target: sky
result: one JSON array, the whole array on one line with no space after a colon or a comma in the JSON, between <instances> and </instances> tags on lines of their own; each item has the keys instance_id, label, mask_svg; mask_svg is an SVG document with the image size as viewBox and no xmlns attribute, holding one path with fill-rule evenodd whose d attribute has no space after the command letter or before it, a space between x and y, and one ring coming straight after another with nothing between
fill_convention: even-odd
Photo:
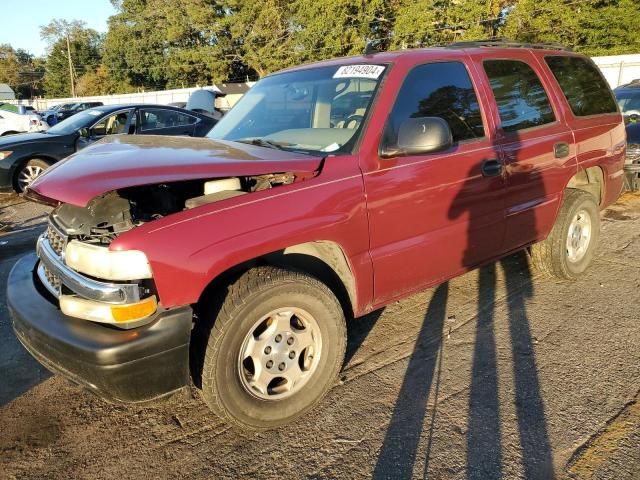
<instances>
[{"instance_id":1,"label":"sky","mask_svg":"<svg viewBox=\"0 0 640 480\"><path fill-rule=\"evenodd\" d=\"M108 17L116 13L109 0L0 0L0 44L7 43L11 44L15 49L22 48L37 56L45 55L46 45L40 38L40 26L48 24L52 19L81 20L87 23L87 27L106 33Z\"/></svg>"}]
</instances>

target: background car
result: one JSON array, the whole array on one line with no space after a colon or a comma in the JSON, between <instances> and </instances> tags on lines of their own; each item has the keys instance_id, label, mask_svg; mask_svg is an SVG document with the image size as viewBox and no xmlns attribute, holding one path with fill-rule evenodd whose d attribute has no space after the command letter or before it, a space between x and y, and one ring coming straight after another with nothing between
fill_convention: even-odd
<instances>
[{"instance_id":1,"label":"background car","mask_svg":"<svg viewBox=\"0 0 640 480\"><path fill-rule=\"evenodd\" d=\"M83 111L57 124L46 132L18 135L0 140L0 190L13 190L20 192L51 165L84 147L108 135L125 134L176 135L204 137L215 124L216 120L207 115L170 106L169 105L116 105L102 106Z\"/></svg>"},{"instance_id":2,"label":"background car","mask_svg":"<svg viewBox=\"0 0 640 480\"><path fill-rule=\"evenodd\" d=\"M615 96L623 115L626 126L627 138L627 151L625 165L625 189L632 191L636 191L640 190L640 79L636 79L629 83L618 87L614 91Z\"/></svg>"},{"instance_id":3,"label":"background car","mask_svg":"<svg viewBox=\"0 0 640 480\"><path fill-rule=\"evenodd\" d=\"M57 112L57 120L60 121L70 117L75 114L85 110L103 105L103 102L81 102L72 104L70 107L64 107L60 108Z\"/></svg>"},{"instance_id":4,"label":"background car","mask_svg":"<svg viewBox=\"0 0 640 480\"><path fill-rule=\"evenodd\" d=\"M197 112L208 115L215 119L216 121L221 119L224 113L217 105L217 99L226 96L223 93L205 89L202 89L192 92L184 108Z\"/></svg>"},{"instance_id":5,"label":"background car","mask_svg":"<svg viewBox=\"0 0 640 480\"><path fill-rule=\"evenodd\" d=\"M41 113L42 119L51 126L55 125L58 120L57 113L62 109L68 109L72 107L76 103L65 103L63 104L59 104L49 108Z\"/></svg>"},{"instance_id":6,"label":"background car","mask_svg":"<svg viewBox=\"0 0 640 480\"><path fill-rule=\"evenodd\" d=\"M640 121L640 79L636 79L629 83L618 87L614 91L615 96L626 123L632 123Z\"/></svg>"},{"instance_id":7,"label":"background car","mask_svg":"<svg viewBox=\"0 0 640 480\"><path fill-rule=\"evenodd\" d=\"M631 123L626 126L627 136L627 150L625 162L625 186L627 190L634 191L640 190L640 123Z\"/></svg>"},{"instance_id":8,"label":"background car","mask_svg":"<svg viewBox=\"0 0 640 480\"><path fill-rule=\"evenodd\" d=\"M0 103L0 110L8 111L13 113L22 114L20 115L30 114L39 115L39 114L34 107L27 105L17 105L4 103Z\"/></svg>"},{"instance_id":9,"label":"background car","mask_svg":"<svg viewBox=\"0 0 640 480\"><path fill-rule=\"evenodd\" d=\"M35 132L47 130L49 126L43 121L40 116L34 113L30 113L23 109L19 109L16 105L8 104L0 104L0 136L11 135L26 132ZM21 111L26 113L18 113Z\"/></svg>"}]
</instances>

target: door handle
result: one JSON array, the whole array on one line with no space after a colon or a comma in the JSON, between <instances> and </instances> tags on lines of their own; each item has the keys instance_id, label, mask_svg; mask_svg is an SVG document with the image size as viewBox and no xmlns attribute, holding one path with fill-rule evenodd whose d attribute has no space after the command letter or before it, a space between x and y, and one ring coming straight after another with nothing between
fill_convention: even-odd
<instances>
[{"instance_id":1,"label":"door handle","mask_svg":"<svg viewBox=\"0 0 640 480\"><path fill-rule=\"evenodd\" d=\"M564 142L559 142L554 145L554 152L555 158L564 158L568 156L570 152L570 147L568 143Z\"/></svg>"},{"instance_id":2,"label":"door handle","mask_svg":"<svg viewBox=\"0 0 640 480\"><path fill-rule=\"evenodd\" d=\"M494 159L484 160L481 165L481 172L484 177L491 177L500 176L503 170L503 166L501 162Z\"/></svg>"}]
</instances>

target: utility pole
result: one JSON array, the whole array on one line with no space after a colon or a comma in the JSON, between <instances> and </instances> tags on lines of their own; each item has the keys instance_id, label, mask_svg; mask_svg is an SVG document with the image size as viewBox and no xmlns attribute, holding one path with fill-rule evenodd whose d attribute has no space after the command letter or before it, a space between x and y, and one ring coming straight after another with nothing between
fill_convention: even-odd
<instances>
[{"instance_id":1,"label":"utility pole","mask_svg":"<svg viewBox=\"0 0 640 480\"><path fill-rule=\"evenodd\" d=\"M70 47L70 43L69 36L67 33L66 35L67 51L68 55L69 71L70 76L71 88L72 97L75 97L75 87L74 82L73 67L71 58Z\"/></svg>"}]
</instances>

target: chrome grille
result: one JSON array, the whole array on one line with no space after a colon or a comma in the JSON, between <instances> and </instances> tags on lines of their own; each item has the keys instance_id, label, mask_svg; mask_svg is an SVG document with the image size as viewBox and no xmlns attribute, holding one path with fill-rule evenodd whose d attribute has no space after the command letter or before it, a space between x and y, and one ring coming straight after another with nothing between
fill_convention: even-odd
<instances>
[{"instance_id":1,"label":"chrome grille","mask_svg":"<svg viewBox=\"0 0 640 480\"><path fill-rule=\"evenodd\" d=\"M49 270L46 266L42 265L44 276L45 277L40 279L48 283L48 285L44 285L53 293L59 296L61 289L61 282L60 278L55 275L51 272Z\"/></svg>"},{"instance_id":2,"label":"chrome grille","mask_svg":"<svg viewBox=\"0 0 640 480\"><path fill-rule=\"evenodd\" d=\"M47 232L47 238L51 246L57 255L62 256L67 243L67 239L65 235L56 228L50 220L48 225Z\"/></svg>"},{"instance_id":3,"label":"chrome grille","mask_svg":"<svg viewBox=\"0 0 640 480\"><path fill-rule=\"evenodd\" d=\"M627 147L626 159L626 163L640 164L640 144L629 144Z\"/></svg>"}]
</instances>

